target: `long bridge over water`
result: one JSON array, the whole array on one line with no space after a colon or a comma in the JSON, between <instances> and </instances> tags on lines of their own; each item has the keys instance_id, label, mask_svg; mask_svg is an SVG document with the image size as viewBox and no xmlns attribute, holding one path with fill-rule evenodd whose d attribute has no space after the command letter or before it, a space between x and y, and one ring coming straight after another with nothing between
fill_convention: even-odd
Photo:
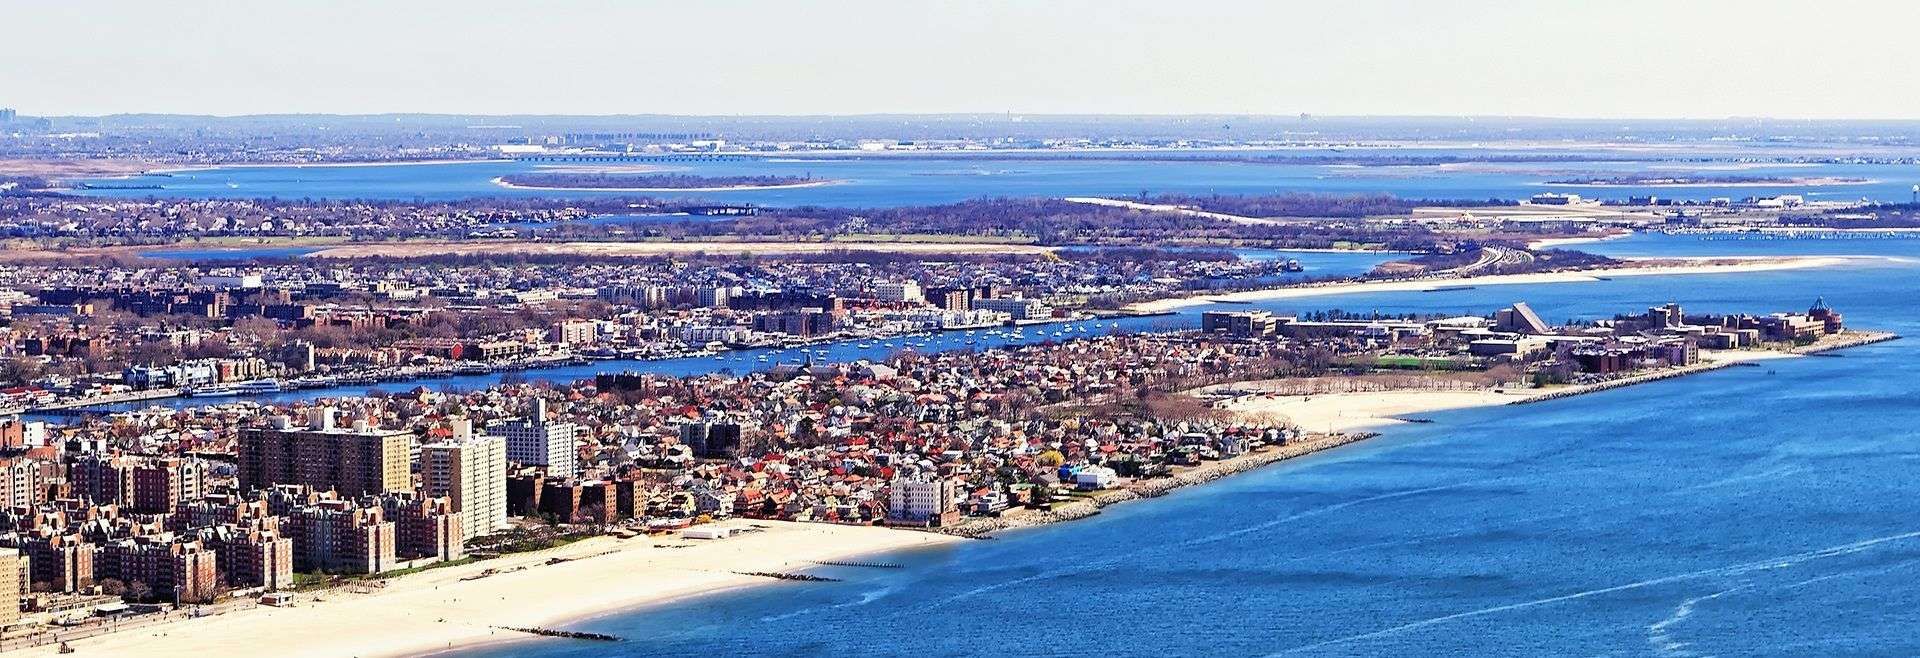
<instances>
[{"instance_id":1,"label":"long bridge over water","mask_svg":"<svg viewBox=\"0 0 1920 658\"><path fill-rule=\"evenodd\" d=\"M516 156L514 160L523 162L582 163L620 163L683 162L709 162L748 161L761 157L753 154L719 153L634 154L602 153L580 153L578 154L545 154Z\"/></svg>"}]
</instances>

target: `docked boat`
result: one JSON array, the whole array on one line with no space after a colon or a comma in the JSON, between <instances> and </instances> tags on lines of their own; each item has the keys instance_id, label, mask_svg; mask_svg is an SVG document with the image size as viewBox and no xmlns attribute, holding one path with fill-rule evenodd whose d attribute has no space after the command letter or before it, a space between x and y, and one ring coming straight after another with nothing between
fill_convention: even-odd
<instances>
[{"instance_id":1,"label":"docked boat","mask_svg":"<svg viewBox=\"0 0 1920 658\"><path fill-rule=\"evenodd\" d=\"M479 375L490 374L494 372L494 368L488 364L476 362L463 362L455 366L454 373L460 375Z\"/></svg>"},{"instance_id":2,"label":"docked boat","mask_svg":"<svg viewBox=\"0 0 1920 658\"><path fill-rule=\"evenodd\" d=\"M282 383L276 380L268 379L261 379L241 383L236 387L241 394L257 394L278 393L284 390Z\"/></svg>"},{"instance_id":3,"label":"docked boat","mask_svg":"<svg viewBox=\"0 0 1920 658\"><path fill-rule=\"evenodd\" d=\"M189 397L221 397L236 396L240 394L241 390L237 386L222 384L187 387L182 390L182 394Z\"/></svg>"},{"instance_id":4,"label":"docked boat","mask_svg":"<svg viewBox=\"0 0 1920 658\"><path fill-rule=\"evenodd\" d=\"M291 382L292 387L300 389L328 388L340 385L338 379L330 376L310 376L296 379Z\"/></svg>"}]
</instances>

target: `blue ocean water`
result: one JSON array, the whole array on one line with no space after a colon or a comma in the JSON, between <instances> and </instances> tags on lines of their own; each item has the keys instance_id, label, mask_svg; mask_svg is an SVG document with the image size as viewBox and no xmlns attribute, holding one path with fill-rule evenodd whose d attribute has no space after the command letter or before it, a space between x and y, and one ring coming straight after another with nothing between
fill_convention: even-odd
<instances>
[{"instance_id":1,"label":"blue ocean water","mask_svg":"<svg viewBox=\"0 0 1920 658\"><path fill-rule=\"evenodd\" d=\"M1920 514L1911 503L1920 487L1920 405L1913 396L1920 365L1912 339L1847 350L1840 357L1791 359L1538 404L1429 414L1434 423L1393 427L1382 437L1143 502L1114 507L1091 519L883 558L908 565L898 570L821 567L844 583L778 583L602 617L572 626L629 638L618 645L545 639L461 652L462 656L841 655L995 656L1542 655L1913 655L1920 652ZM1279 310L1334 307L1387 312L1474 312L1525 299L1550 320L1602 317L1671 300L1714 312L1803 308L1822 295L1856 326L1920 333L1912 263L1880 260L1851 267L1704 276L1626 277L1583 283L1482 287L1450 292L1347 295L1267 304ZM1920 243L1887 240L1875 249L1882 255L1916 257ZM1859 244L1810 243L1788 250L1858 252ZM1643 250L1684 249L1683 238L1650 238Z\"/></svg>"},{"instance_id":2,"label":"blue ocean water","mask_svg":"<svg viewBox=\"0 0 1920 658\"><path fill-rule=\"evenodd\" d=\"M1444 164L1396 166L1166 160L1179 154L1160 152L1102 154L1099 160L1054 154L1015 159L958 154L834 157L814 155L768 156L723 161L658 163L665 170L698 175L782 175L834 180L836 184L803 188L717 192L648 193L644 196L674 197L775 206L815 205L873 207L945 203L985 197L1158 194L1389 193L1408 198L1450 199L1523 198L1544 191L1570 192L1603 199L1642 195L1689 199L1804 194L1813 199L1906 201L1919 177L1910 165L1697 162L1670 160L1673 154L1656 151L1449 149L1392 149L1390 154L1418 156L1483 155L1536 156L1557 154L1597 158L1592 161ZM514 161L335 167L315 166L242 166L92 181L106 186L159 186L155 189L95 189L78 193L114 197L452 199L482 196L556 196L635 195L615 192L515 190L495 185L492 179L509 173L539 171L557 165ZM1868 180L1865 184L1825 186L1796 185L1596 188L1545 183L1627 175L1776 177L1783 178L1834 177ZM1339 151L1246 151L1232 154L1243 157L1354 155L1389 151L1354 149ZM1751 156L1755 153L1729 152L1719 157Z\"/></svg>"}]
</instances>

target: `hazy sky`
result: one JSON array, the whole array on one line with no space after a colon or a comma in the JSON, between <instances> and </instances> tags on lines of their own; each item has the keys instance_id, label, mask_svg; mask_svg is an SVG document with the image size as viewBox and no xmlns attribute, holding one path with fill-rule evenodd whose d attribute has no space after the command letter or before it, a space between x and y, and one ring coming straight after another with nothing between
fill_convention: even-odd
<instances>
[{"instance_id":1,"label":"hazy sky","mask_svg":"<svg viewBox=\"0 0 1920 658\"><path fill-rule=\"evenodd\" d=\"M336 112L786 114L844 114L890 112L1393 114L1684 117L1920 118L1919 2L1716 0L1412 0L1075 2L801 2L793 0L272 2L0 0L0 103L28 114Z\"/></svg>"}]
</instances>

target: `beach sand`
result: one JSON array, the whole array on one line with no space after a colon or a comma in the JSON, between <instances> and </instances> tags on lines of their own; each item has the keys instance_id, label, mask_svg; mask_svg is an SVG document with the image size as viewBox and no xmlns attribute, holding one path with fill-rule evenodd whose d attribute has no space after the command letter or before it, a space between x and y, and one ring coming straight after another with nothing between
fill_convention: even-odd
<instances>
[{"instance_id":1,"label":"beach sand","mask_svg":"<svg viewBox=\"0 0 1920 658\"><path fill-rule=\"evenodd\" d=\"M1806 257L1728 257L1709 259L1660 258L1662 264L1633 267L1620 267L1552 272L1396 281L1356 282L1298 286L1164 299L1128 305L1128 310L1149 313L1164 312L1221 301L1234 302L1253 302L1370 292L1425 291L1450 287L1582 282L1596 281L1603 277L1741 273L1836 266L1855 259L1844 257L1810 256Z\"/></svg>"},{"instance_id":2,"label":"beach sand","mask_svg":"<svg viewBox=\"0 0 1920 658\"><path fill-rule=\"evenodd\" d=\"M1795 358L1805 355L1780 351L1754 349L1750 350L1701 350L1699 363L1688 367L1652 372L1594 385L1462 390L1436 389L1411 389L1268 396L1255 391L1276 389L1287 384L1288 379L1238 383L1221 386L1253 393L1226 402L1221 408L1247 419L1268 419L1275 415L1282 416L1309 432L1340 433L1406 423L1405 416L1450 410L1520 403L1589 392L1711 370L1740 363Z\"/></svg>"},{"instance_id":3,"label":"beach sand","mask_svg":"<svg viewBox=\"0 0 1920 658\"><path fill-rule=\"evenodd\" d=\"M553 549L421 572L387 581L387 586L362 595L338 589L298 594L294 608L261 607L73 641L78 656L200 657L271 654L281 658L325 658L417 655L455 647L535 637L495 626L546 627L626 609L744 586L805 587L807 583L786 583L732 572L802 570L819 561L845 560L869 553L938 546L965 540L929 532L831 524L752 521L768 529L722 540L688 540L677 537L593 538ZM22 655L57 656L57 644L18 652ZM487 568L503 571L521 566L526 570L463 581ZM554 557L573 558L560 564L544 564ZM722 524L746 527L749 521L733 520Z\"/></svg>"}]
</instances>

